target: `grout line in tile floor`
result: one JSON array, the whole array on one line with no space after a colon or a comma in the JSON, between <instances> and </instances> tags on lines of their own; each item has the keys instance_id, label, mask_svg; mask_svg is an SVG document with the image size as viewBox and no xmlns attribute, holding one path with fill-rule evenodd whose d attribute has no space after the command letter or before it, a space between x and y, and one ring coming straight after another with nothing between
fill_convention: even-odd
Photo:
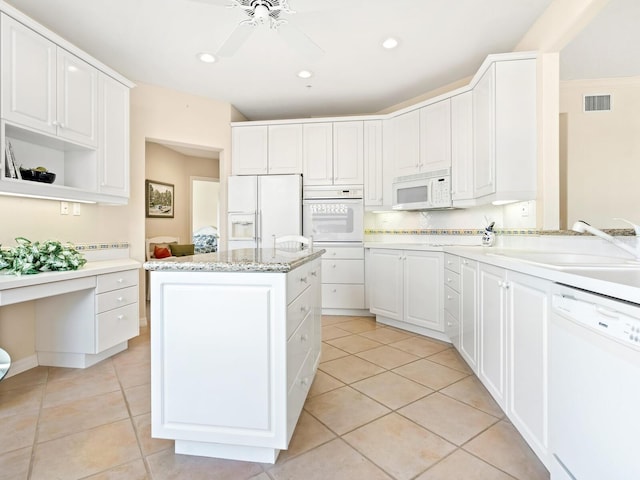
<instances>
[{"instance_id":1,"label":"grout line in tile floor","mask_svg":"<svg viewBox=\"0 0 640 480\"><path fill-rule=\"evenodd\" d=\"M392 327L377 324L371 317L323 317L323 352L318 372L288 450L282 452L275 465L231 461L173 454L173 442L150 438L149 328L142 328L140 337L131 340L129 349L86 370L37 367L0 383L0 478L37 480L55 478L96 480L115 479L166 479L285 480L356 479L431 480L455 478L522 479L549 479L549 474L451 345ZM8 443L10 435L2 432L11 415L22 415L25 426L16 429L15 438L30 438L29 443ZM88 420L77 409L88 403L107 406ZM36 411L33 400L39 395L35 426L27 413ZM105 401L116 397L115 407ZM26 466L23 455L30 448ZM62 417L52 418L54 411Z\"/></svg>"}]
</instances>

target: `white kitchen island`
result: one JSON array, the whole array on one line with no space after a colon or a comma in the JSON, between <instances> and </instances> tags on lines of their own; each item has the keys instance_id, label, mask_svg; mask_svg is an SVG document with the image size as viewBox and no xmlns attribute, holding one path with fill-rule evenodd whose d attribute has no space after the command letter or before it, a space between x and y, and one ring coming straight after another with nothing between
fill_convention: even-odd
<instances>
[{"instance_id":1,"label":"white kitchen island","mask_svg":"<svg viewBox=\"0 0 640 480\"><path fill-rule=\"evenodd\" d=\"M294 252L270 249L242 249L195 256L176 257L144 263L145 269L150 270L151 294L151 351L152 437L175 439L175 453L270 463L274 463L280 450L287 448L319 363L321 335L321 276L320 258L324 250Z\"/></svg>"}]
</instances>

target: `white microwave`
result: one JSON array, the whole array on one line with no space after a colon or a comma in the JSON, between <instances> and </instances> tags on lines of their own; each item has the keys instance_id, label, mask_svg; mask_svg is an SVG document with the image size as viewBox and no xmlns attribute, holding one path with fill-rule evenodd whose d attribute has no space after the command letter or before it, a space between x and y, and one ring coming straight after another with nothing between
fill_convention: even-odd
<instances>
[{"instance_id":1,"label":"white microwave","mask_svg":"<svg viewBox=\"0 0 640 480\"><path fill-rule=\"evenodd\" d=\"M418 210L441 209L452 209L451 182L450 168L440 170L404 176L397 177L393 179L392 188L392 208L395 210Z\"/></svg>"}]
</instances>

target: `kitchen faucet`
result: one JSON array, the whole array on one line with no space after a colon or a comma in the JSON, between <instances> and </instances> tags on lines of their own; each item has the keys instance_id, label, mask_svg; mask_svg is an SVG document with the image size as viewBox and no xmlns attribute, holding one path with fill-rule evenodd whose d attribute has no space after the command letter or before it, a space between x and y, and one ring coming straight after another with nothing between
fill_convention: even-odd
<instances>
[{"instance_id":1,"label":"kitchen faucet","mask_svg":"<svg viewBox=\"0 0 640 480\"><path fill-rule=\"evenodd\" d=\"M610 235L595 228L586 222L579 220L573 224L572 229L573 230L580 233L588 232L607 241L633 255L635 258L640 260L640 252Z\"/></svg>"}]
</instances>

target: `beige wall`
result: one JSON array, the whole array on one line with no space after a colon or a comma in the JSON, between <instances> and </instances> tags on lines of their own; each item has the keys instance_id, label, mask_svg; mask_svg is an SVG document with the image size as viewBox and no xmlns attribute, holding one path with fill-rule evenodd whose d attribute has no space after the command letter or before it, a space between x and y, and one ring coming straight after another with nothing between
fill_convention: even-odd
<instances>
[{"instance_id":1,"label":"beige wall","mask_svg":"<svg viewBox=\"0 0 640 480\"><path fill-rule=\"evenodd\" d=\"M146 218L145 237L164 236L174 236L179 237L182 243L191 243L191 176L218 178L219 172L218 160L188 156L156 143L146 142L146 179L174 185L174 218Z\"/></svg>"},{"instance_id":2,"label":"beige wall","mask_svg":"<svg viewBox=\"0 0 640 480\"><path fill-rule=\"evenodd\" d=\"M623 217L640 224L640 190L637 183L640 178L640 118L640 77L615 79L583 80L560 83L560 112L566 115L566 137L562 143L566 152L566 214L569 227L577 220L584 220L599 228L626 228L625 224L612 219L615 217ZM583 94L612 94L612 110L608 112L583 112Z\"/></svg>"}]
</instances>

